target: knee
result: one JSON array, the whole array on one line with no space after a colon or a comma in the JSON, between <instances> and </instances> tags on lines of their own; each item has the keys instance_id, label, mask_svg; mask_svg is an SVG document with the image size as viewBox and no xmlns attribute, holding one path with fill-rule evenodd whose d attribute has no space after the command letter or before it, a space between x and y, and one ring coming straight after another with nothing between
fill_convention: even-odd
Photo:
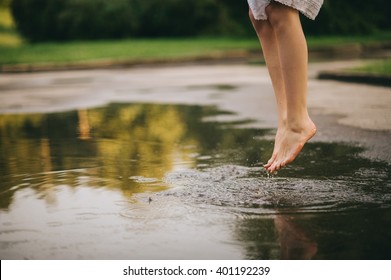
<instances>
[{"instance_id":1,"label":"knee","mask_svg":"<svg viewBox=\"0 0 391 280\"><path fill-rule=\"evenodd\" d=\"M254 28L258 36L259 37L261 38L269 35L271 31L269 22L266 20L256 20L250 8L249 11L249 17Z\"/></svg>"},{"instance_id":2,"label":"knee","mask_svg":"<svg viewBox=\"0 0 391 280\"><path fill-rule=\"evenodd\" d=\"M266 12L268 19L268 20L273 28L276 29L280 28L284 28L288 25L289 27L291 17L294 10L291 8L282 4L281 4L273 2L266 7Z\"/></svg>"}]
</instances>

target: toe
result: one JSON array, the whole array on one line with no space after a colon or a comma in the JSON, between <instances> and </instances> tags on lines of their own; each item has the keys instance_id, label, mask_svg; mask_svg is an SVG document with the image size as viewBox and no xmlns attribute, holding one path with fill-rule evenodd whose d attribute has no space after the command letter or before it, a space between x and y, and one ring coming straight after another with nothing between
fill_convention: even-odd
<instances>
[{"instance_id":1,"label":"toe","mask_svg":"<svg viewBox=\"0 0 391 280\"><path fill-rule=\"evenodd\" d=\"M276 155L272 155L272 157L268 160L267 164L264 165L264 166L266 169L270 167L273 163L275 161Z\"/></svg>"},{"instance_id":2,"label":"toe","mask_svg":"<svg viewBox=\"0 0 391 280\"><path fill-rule=\"evenodd\" d=\"M269 173L274 173L275 172L277 167L275 162L268 168L267 169Z\"/></svg>"}]
</instances>

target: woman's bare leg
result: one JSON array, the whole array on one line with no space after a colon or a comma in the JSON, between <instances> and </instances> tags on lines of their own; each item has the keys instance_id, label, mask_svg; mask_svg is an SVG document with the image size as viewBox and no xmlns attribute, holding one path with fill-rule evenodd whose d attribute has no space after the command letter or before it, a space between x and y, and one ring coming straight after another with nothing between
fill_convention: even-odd
<instances>
[{"instance_id":1,"label":"woman's bare leg","mask_svg":"<svg viewBox=\"0 0 391 280\"><path fill-rule=\"evenodd\" d=\"M298 12L294 9L276 2L272 2L266 9L269 21L273 29L275 34L279 52L281 70L285 86L286 108L286 119L285 126L281 130L279 148L271 164L266 168L270 172L274 172L294 160L301 150L306 142L316 133L316 127L308 115L307 106L307 81L308 51Z\"/></svg>"},{"instance_id":2,"label":"woman's bare leg","mask_svg":"<svg viewBox=\"0 0 391 280\"><path fill-rule=\"evenodd\" d=\"M304 145L316 132L316 127L308 115L307 106L307 75L308 55L307 46L297 11L289 7L272 1L266 10L268 16L268 20L255 20L250 10L250 17L261 43L263 51L275 93L278 109L279 123L272 157L264 167L270 172L273 172L293 161L299 153Z\"/></svg>"},{"instance_id":3,"label":"woman's bare leg","mask_svg":"<svg viewBox=\"0 0 391 280\"><path fill-rule=\"evenodd\" d=\"M257 20L256 21L250 9L249 14L250 18L261 44L263 53L272 83L276 99L278 111L278 128L275 140L273 152L272 156L264 167L266 168L270 167L277 155L277 151L279 150L280 142L283 130L286 125L287 112L286 103L287 105L285 90L285 84L283 78L283 74L281 69L279 53L277 39L271 23L267 20Z\"/></svg>"}]
</instances>

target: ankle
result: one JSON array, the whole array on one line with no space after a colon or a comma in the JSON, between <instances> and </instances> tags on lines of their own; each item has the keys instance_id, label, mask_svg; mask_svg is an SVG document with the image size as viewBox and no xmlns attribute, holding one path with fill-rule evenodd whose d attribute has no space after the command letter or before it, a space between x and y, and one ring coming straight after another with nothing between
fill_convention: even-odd
<instances>
[{"instance_id":1,"label":"ankle","mask_svg":"<svg viewBox=\"0 0 391 280\"><path fill-rule=\"evenodd\" d=\"M287 122L286 128L291 131L295 133L306 133L309 131L315 130L316 132L316 127L312 120L308 117L303 119Z\"/></svg>"},{"instance_id":2,"label":"ankle","mask_svg":"<svg viewBox=\"0 0 391 280\"><path fill-rule=\"evenodd\" d=\"M283 118L279 118L278 123L278 129L283 129L287 127L288 123L287 118L285 117Z\"/></svg>"}]
</instances>

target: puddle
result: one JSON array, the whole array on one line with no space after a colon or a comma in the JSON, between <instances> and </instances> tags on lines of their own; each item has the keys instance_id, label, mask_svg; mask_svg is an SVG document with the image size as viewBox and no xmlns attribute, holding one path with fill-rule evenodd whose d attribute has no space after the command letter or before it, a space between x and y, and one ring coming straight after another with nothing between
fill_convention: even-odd
<instances>
[{"instance_id":1,"label":"puddle","mask_svg":"<svg viewBox=\"0 0 391 280\"><path fill-rule=\"evenodd\" d=\"M111 104L106 107L51 114L0 115L0 259L281 259L389 259L391 247L390 235L391 215L391 163L370 160L361 156L363 149L346 143L308 143L293 165L270 177L261 169L273 150L270 138L274 131L238 127L244 123L214 122L212 117L231 112L221 112L214 107L142 104Z\"/></svg>"}]
</instances>

